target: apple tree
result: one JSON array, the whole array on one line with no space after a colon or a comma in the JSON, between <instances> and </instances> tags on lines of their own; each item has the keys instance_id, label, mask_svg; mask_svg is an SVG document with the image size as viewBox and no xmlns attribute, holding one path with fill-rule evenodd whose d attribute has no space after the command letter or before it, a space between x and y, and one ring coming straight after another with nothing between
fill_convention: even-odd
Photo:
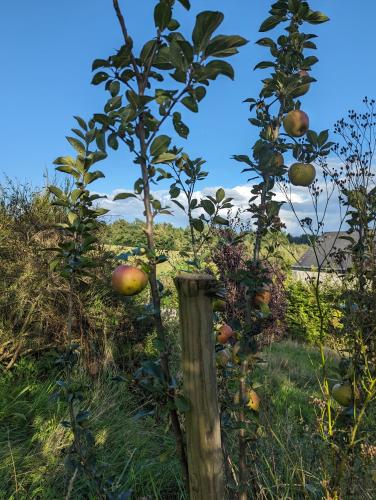
<instances>
[{"instance_id":1,"label":"apple tree","mask_svg":"<svg viewBox=\"0 0 376 500\"><path fill-rule=\"evenodd\" d=\"M262 79L262 87L258 96L245 99L253 113L248 122L259 129L259 136L252 148L252 155L244 154L235 155L234 159L244 164L243 172L250 173L249 181L254 181L247 211L254 222L255 232L252 258L244 263L244 268L239 270L238 281L244 292L244 322L237 327L242 333L237 349L237 368L234 375L239 382L239 395L237 405L239 428L239 474L240 498L247 498L248 478L246 455L247 443L256 440L257 412L249 408L250 369L259 360L256 337L261 332L260 323L269 315L270 283L262 250L264 238L267 234L280 231L284 226L279 214L283 202L276 200L275 186L284 181L287 172L293 185L308 186L315 179L315 169L312 163L315 159L329 154L328 132L324 131L319 134L310 129L308 114L302 110L300 98L308 92L311 84L315 81L311 72L318 59L310 52L316 49L315 34L302 31L303 24L316 25L328 21L328 17L321 12L312 10L308 2L299 0L280 0L272 4L269 15L260 26L260 32L264 33L279 29L275 38L264 36L255 42L269 51L269 57L257 63L254 69L261 70L269 69L271 73ZM295 163L288 169L285 165L286 155L292 156Z\"/></svg>"},{"instance_id":2,"label":"apple tree","mask_svg":"<svg viewBox=\"0 0 376 500\"><path fill-rule=\"evenodd\" d=\"M157 277L157 265L166 258L157 255L155 245L154 223L157 216L171 213L170 206L165 206L152 193L151 187L168 175L162 165L175 160L179 154L170 136L163 132L167 125L172 125L178 137L186 140L190 130L183 120L182 110L197 113L211 83L221 75L234 79L234 69L225 59L237 53L239 47L247 42L240 36L216 34L224 18L220 11L204 11L197 15L191 39L187 39L180 30L180 23L175 17L180 7L190 10L190 0L161 0L154 3L153 11L155 31L145 43L140 51L136 51L133 39L128 29L126 19L117 0L112 1L120 27L123 39L121 46L115 53L104 59L96 59L93 63L94 76L92 81L94 85L104 84L109 96L102 113L95 113L92 120L98 128L96 139L99 150L104 151L108 148L116 150L122 145L130 151L139 170L139 176L135 183L133 193L119 193L114 199L138 198L143 202L147 243L146 253L152 301L152 313L158 338L157 343L160 353L160 362L147 362L139 375L144 376L144 386L149 389L168 410L184 472L187 478L187 464L183 436L178 410L187 408L183 398L176 395L176 386L170 370L168 340L161 313L161 299L163 295L163 288ZM157 395L154 387L158 387Z\"/></svg>"}]
</instances>

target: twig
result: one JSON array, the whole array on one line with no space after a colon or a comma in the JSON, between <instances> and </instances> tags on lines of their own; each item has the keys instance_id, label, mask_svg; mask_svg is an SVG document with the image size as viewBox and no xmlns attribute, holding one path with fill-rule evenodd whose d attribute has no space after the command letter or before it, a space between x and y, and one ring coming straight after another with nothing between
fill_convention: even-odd
<instances>
[{"instance_id":1,"label":"twig","mask_svg":"<svg viewBox=\"0 0 376 500\"><path fill-rule=\"evenodd\" d=\"M74 483L78 473L78 467L76 467L76 468L69 482L69 483L66 496L65 495L65 500L70 500L73 489Z\"/></svg>"}]
</instances>

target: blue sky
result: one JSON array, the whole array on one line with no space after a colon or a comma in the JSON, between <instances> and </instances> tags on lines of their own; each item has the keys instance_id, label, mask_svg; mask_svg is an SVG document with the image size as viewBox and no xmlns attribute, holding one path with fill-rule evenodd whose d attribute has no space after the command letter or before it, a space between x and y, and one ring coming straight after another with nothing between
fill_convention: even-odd
<instances>
[{"instance_id":1,"label":"blue sky","mask_svg":"<svg viewBox=\"0 0 376 500\"><path fill-rule=\"evenodd\" d=\"M2 113L0 180L6 175L41 185L43 171L50 169L54 158L70 151L65 139L74 123L72 114L88 118L92 113L101 111L107 97L102 87L91 86L91 64L94 58L106 57L121 45L121 35L112 7L112 0L67 0L56 2L49 0L3 2L0 23L0 52L3 76L0 82L0 108ZM223 185L227 189L245 184L246 180L238 163L230 159L233 154L248 153L255 138L255 132L248 123L248 110L242 99L258 95L260 78L266 73L252 69L257 62L266 57L269 52L253 43L259 38L258 27L267 14L271 1L265 0L192 0L192 9L189 14L179 7L179 17L187 34L192 28L196 14L202 9L221 10L226 16L220 31L227 34L241 34L250 41L232 61L236 71L236 82L221 77L212 85L198 115L185 111L184 116L191 129L191 135L185 147L191 155L205 157L210 174L204 187ZM311 128L318 130L328 128L350 108L359 108L364 95L375 97L376 66L374 52L376 45L376 31L374 27L376 4L375 0L363 0L361 4L348 0L311 0L311 7L325 12L332 19L328 24L311 27L313 32L319 34L317 55L320 61L312 73L318 81L303 100L303 109L310 114ZM135 177L135 167L126 151L113 152L102 166L107 178L97 183L96 189L109 193L116 189L130 187ZM128 26L137 47L153 36L152 8L155 0L122 0Z\"/></svg>"}]
</instances>

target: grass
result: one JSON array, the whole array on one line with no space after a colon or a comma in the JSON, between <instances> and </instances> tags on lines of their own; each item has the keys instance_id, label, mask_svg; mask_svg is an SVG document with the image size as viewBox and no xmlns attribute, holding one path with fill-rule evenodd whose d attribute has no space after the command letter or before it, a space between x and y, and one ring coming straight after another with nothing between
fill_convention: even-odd
<instances>
[{"instance_id":1,"label":"grass","mask_svg":"<svg viewBox=\"0 0 376 500\"><path fill-rule=\"evenodd\" d=\"M256 390L262 398L261 426L256 447L251 446L249 452L254 461L252 470L260 488L260 498L281 499L322 498L322 483L328 463L327 451L316 433L315 410L310 398L321 397L315 371L319 366L319 355L317 349L287 341L274 345L263 353L268 366L257 369L256 380L261 386ZM10 373L3 374L0 383L0 499L59 499L65 497L67 483L71 477L66 475L63 464L70 438L60 424L66 413L64 405L52 401L51 397L55 389L53 380L59 376L54 371L52 359L45 357L37 362L23 358ZM134 498L163 499L184 499L178 463L175 457L173 440L169 432L152 418L137 418L137 413L144 408L146 403L135 390L131 382L115 382L109 373L93 383L87 394L93 415L92 423L96 438L98 460L107 477L112 477L119 489L133 488ZM369 472L375 464L368 463L359 473L356 498L372 499L374 490ZM84 480L76 480L72 497L79 500L93 498ZM337 360L333 354L330 363L335 366Z\"/></svg>"}]
</instances>

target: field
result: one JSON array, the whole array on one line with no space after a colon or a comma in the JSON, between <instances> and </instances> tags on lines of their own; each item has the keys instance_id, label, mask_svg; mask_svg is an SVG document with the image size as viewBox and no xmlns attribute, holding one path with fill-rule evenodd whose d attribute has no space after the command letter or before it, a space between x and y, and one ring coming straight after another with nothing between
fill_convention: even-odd
<instances>
[{"instance_id":1,"label":"field","mask_svg":"<svg viewBox=\"0 0 376 500\"><path fill-rule=\"evenodd\" d=\"M319 367L319 354L316 349L288 341L284 341L263 352L268 368L258 370L257 379L261 384L259 391L263 401L260 415L262 434L255 450L251 450L263 498L322 498L322 488L320 484L321 468L327 461L326 451L316 433L314 398L320 398L320 391L315 372ZM50 499L63 498L67 480L62 461L70 439L60 424L61 419L67 418L63 407L50 400L55 389L50 372L52 359L46 356L36 363L26 358L6 377L0 381L0 398L2 402L0 434L0 464L1 498L28 499L37 498ZM133 488L136 498L165 499L185 499L172 438L152 417L140 418L136 415L148 406L147 400L140 404L130 381L119 382L113 381L113 374L108 373L101 376L89 390L95 434L100 461L114 478L115 484ZM369 475L360 469L352 498L373 498L374 486ZM87 499L87 484L78 479L74 485L73 499ZM334 354L329 356L334 367L338 361ZM376 432L373 423L373 437Z\"/></svg>"}]
</instances>

